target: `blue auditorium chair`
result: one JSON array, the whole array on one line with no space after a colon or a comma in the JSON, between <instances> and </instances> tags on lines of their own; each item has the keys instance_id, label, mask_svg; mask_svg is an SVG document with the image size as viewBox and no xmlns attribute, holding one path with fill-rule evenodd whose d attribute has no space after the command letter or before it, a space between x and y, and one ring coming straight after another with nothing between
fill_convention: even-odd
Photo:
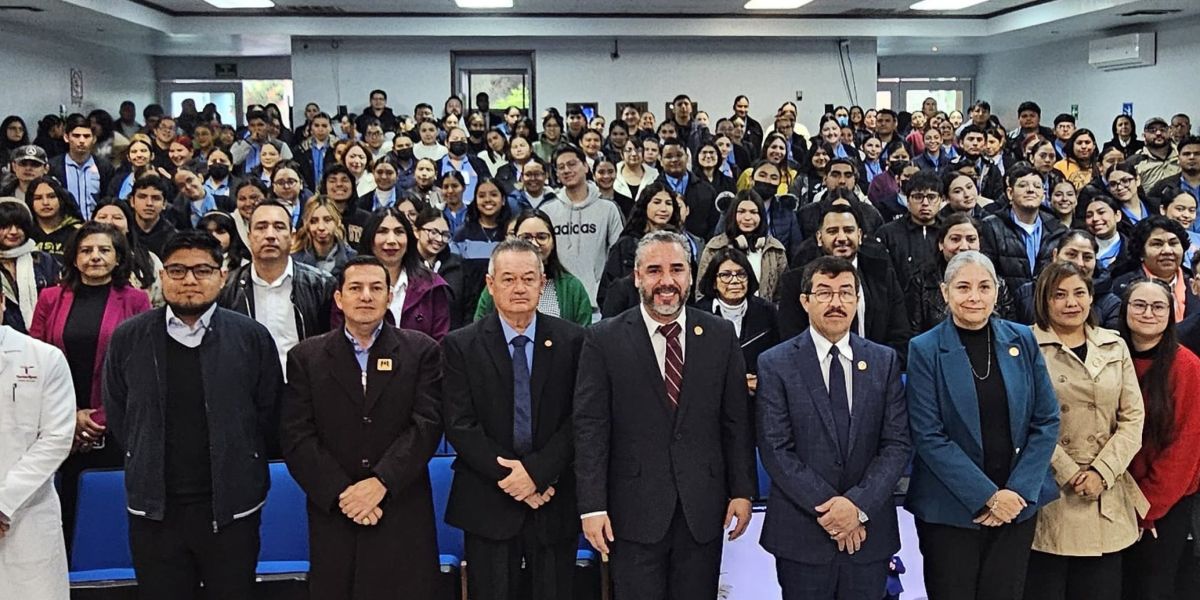
<instances>
[{"instance_id":1,"label":"blue auditorium chair","mask_svg":"<svg viewBox=\"0 0 1200 600\"><path fill-rule=\"evenodd\" d=\"M306 496L292 476L283 462L274 462L269 465L271 486L262 513L262 521L260 531L261 543L256 572L260 579L304 579L309 569L308 534Z\"/></svg>"},{"instance_id":2,"label":"blue auditorium chair","mask_svg":"<svg viewBox=\"0 0 1200 600\"><path fill-rule=\"evenodd\" d=\"M74 535L71 554L69 579L72 587L81 588L134 585L135 577L129 545L128 522L123 470L86 470L80 474Z\"/></svg>"}]
</instances>

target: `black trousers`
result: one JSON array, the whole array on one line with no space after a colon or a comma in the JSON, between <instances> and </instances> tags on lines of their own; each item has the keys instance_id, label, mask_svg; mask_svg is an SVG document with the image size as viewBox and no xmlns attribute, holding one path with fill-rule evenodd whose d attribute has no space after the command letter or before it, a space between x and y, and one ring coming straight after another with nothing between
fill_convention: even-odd
<instances>
[{"instance_id":1,"label":"black trousers","mask_svg":"<svg viewBox=\"0 0 1200 600\"><path fill-rule=\"evenodd\" d=\"M469 597L473 600L548 600L569 599L573 597L572 581L578 542L577 537L551 544L542 544L538 539L532 516L527 521L521 533L509 540L493 540L468 533L464 535Z\"/></svg>"},{"instance_id":2,"label":"black trousers","mask_svg":"<svg viewBox=\"0 0 1200 600\"><path fill-rule=\"evenodd\" d=\"M60 481L58 489L62 511L63 532L69 554L72 546L78 495L78 479L83 470L94 469L117 468L123 467L124 453L110 436L105 436L105 446L100 449L94 449L88 452L76 452L71 454L59 468Z\"/></svg>"},{"instance_id":3,"label":"black trousers","mask_svg":"<svg viewBox=\"0 0 1200 600\"><path fill-rule=\"evenodd\" d=\"M723 538L719 536L710 542L702 543L696 541L687 525L681 506L677 505L666 535L658 542L646 544L620 539L610 545L611 554L610 559L614 597L620 600L705 600L717 598Z\"/></svg>"},{"instance_id":4,"label":"black trousers","mask_svg":"<svg viewBox=\"0 0 1200 600\"><path fill-rule=\"evenodd\" d=\"M916 521L920 550L924 559L926 588L929 600L1011 600L1022 597L1024 584L1037 518L1030 518L1023 522L992 528L969 529Z\"/></svg>"},{"instance_id":5,"label":"black trousers","mask_svg":"<svg viewBox=\"0 0 1200 600\"><path fill-rule=\"evenodd\" d=\"M1064 556L1032 551L1026 580L1024 600L1120 600L1122 585L1122 553L1118 552L1095 557Z\"/></svg>"},{"instance_id":6,"label":"black trousers","mask_svg":"<svg viewBox=\"0 0 1200 600\"><path fill-rule=\"evenodd\" d=\"M147 600L192 600L199 597L201 581L210 600L254 600L253 588L260 545L259 531L261 520L261 512L242 518L214 534L211 503L168 505L162 523L130 515L130 544L140 597Z\"/></svg>"},{"instance_id":7,"label":"black trousers","mask_svg":"<svg viewBox=\"0 0 1200 600\"><path fill-rule=\"evenodd\" d=\"M776 559L777 577L781 587L783 600L878 600L885 596L888 573L888 560L864 564L852 564L849 554L839 553L831 563L818 565L807 564L781 559Z\"/></svg>"},{"instance_id":8,"label":"black trousers","mask_svg":"<svg viewBox=\"0 0 1200 600\"><path fill-rule=\"evenodd\" d=\"M1197 496L1184 497L1160 519L1155 522L1157 539L1147 531L1140 541L1124 551L1124 586L1123 597L1129 600L1175 600L1177 579L1189 548L1187 538L1191 529L1191 510Z\"/></svg>"}]
</instances>

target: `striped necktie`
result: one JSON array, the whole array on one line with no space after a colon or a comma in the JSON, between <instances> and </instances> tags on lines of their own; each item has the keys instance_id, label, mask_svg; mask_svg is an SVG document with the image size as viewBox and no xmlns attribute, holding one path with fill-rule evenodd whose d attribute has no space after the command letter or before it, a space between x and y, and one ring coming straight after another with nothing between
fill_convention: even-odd
<instances>
[{"instance_id":1,"label":"striped necktie","mask_svg":"<svg viewBox=\"0 0 1200 600\"><path fill-rule=\"evenodd\" d=\"M681 331L681 327L677 321L666 325L661 325L657 331L666 338L666 350L664 376L667 393L673 408L677 407L679 403L682 380L683 359L679 335Z\"/></svg>"}]
</instances>

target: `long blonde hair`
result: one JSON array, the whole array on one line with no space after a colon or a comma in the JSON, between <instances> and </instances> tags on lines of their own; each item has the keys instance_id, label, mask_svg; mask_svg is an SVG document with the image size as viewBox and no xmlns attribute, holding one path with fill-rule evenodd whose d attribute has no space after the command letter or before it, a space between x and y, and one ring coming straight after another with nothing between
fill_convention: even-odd
<instances>
[{"instance_id":1,"label":"long blonde hair","mask_svg":"<svg viewBox=\"0 0 1200 600\"><path fill-rule=\"evenodd\" d=\"M320 208L326 209L334 223L334 235L337 243L345 243L345 233L341 214L331 200L325 199L319 195L315 195L305 203L301 215L300 226L293 237L292 252L298 252L312 248L312 242L308 230L309 222L316 210Z\"/></svg>"}]
</instances>

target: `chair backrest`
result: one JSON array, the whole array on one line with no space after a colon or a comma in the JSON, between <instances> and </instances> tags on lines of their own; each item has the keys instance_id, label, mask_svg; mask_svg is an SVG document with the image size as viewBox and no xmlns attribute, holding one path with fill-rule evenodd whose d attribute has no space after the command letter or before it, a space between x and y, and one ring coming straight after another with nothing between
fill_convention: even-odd
<instances>
[{"instance_id":1,"label":"chair backrest","mask_svg":"<svg viewBox=\"0 0 1200 600\"><path fill-rule=\"evenodd\" d=\"M84 470L79 477L76 516L70 561L71 571L88 571L106 569L133 568L129 543L127 504L123 470Z\"/></svg>"},{"instance_id":2,"label":"chair backrest","mask_svg":"<svg viewBox=\"0 0 1200 600\"><path fill-rule=\"evenodd\" d=\"M259 561L309 561L308 530L305 494L294 479L283 462L274 462L269 465L271 486L263 509L260 534L261 541Z\"/></svg>"},{"instance_id":3,"label":"chair backrest","mask_svg":"<svg viewBox=\"0 0 1200 600\"><path fill-rule=\"evenodd\" d=\"M761 458L756 450L756 457L758 476L758 495L757 500L764 501L768 498L771 485L771 479L764 466Z\"/></svg>"},{"instance_id":4,"label":"chair backrest","mask_svg":"<svg viewBox=\"0 0 1200 600\"><path fill-rule=\"evenodd\" d=\"M447 456L435 456L430 460L428 468L432 487L439 549L439 554L455 556L462 559L464 555L463 532L459 529L446 524L444 518L453 478L452 464L455 458Z\"/></svg>"}]
</instances>

